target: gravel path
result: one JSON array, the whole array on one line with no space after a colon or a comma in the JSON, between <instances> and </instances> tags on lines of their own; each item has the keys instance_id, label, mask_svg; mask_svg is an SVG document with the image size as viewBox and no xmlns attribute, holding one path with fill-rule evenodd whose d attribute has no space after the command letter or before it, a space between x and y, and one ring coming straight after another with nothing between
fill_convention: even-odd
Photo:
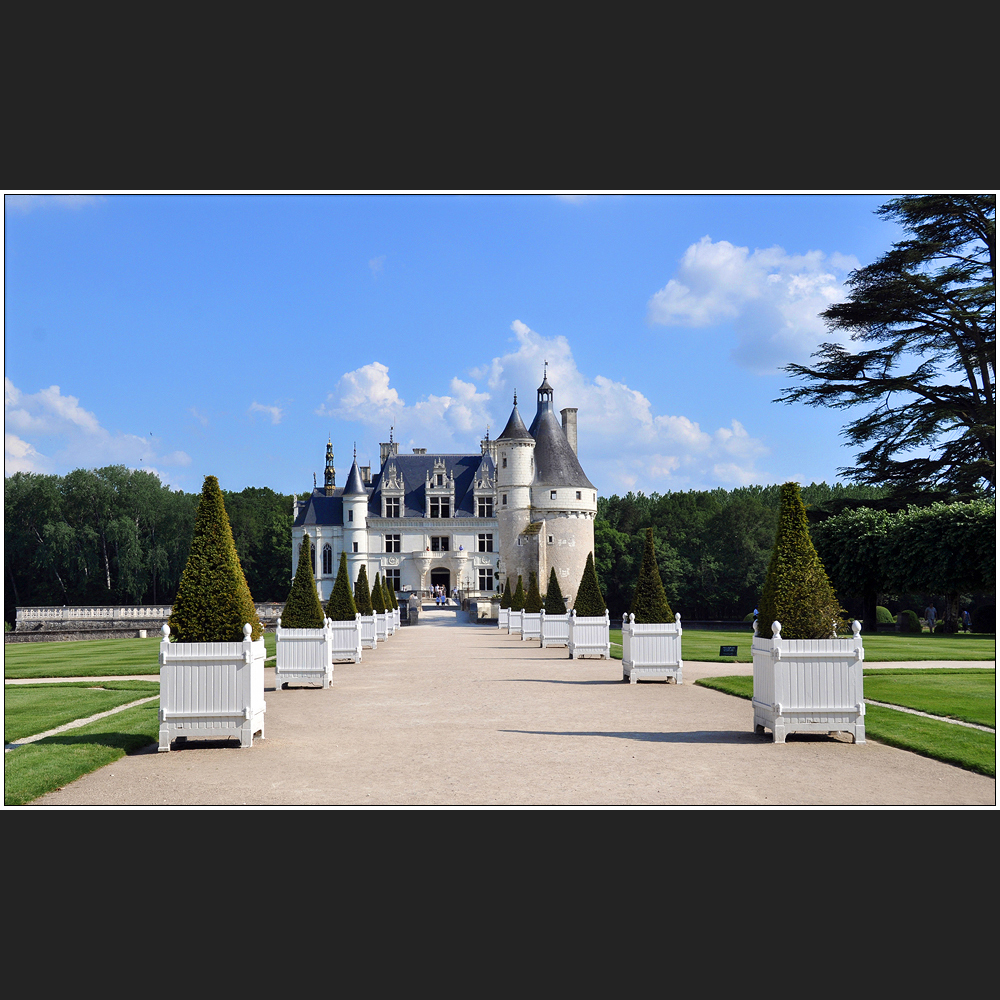
<instances>
[{"instance_id":1,"label":"gravel path","mask_svg":"<svg viewBox=\"0 0 1000 1000\"><path fill-rule=\"evenodd\" d=\"M565 648L544 649L492 628L458 623L452 611L428 612L356 664L337 664L332 687L273 691L273 669L267 669L266 737L244 751L226 740L177 743L172 753L143 752L119 761L35 801L37 805L261 805L284 806L349 805L741 805L995 805L995 780L873 742L855 746L845 737L793 735L781 746L753 733L750 702L694 685L698 677L753 673L750 665L685 662L683 684L622 684L620 661L568 660Z\"/></svg>"}]
</instances>

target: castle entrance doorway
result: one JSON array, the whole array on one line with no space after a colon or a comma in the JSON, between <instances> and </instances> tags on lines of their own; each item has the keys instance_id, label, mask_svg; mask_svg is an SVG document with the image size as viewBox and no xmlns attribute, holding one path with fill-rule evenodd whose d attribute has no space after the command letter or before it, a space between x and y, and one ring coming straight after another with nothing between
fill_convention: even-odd
<instances>
[{"instance_id":1,"label":"castle entrance doorway","mask_svg":"<svg viewBox=\"0 0 1000 1000\"><path fill-rule=\"evenodd\" d=\"M430 578L432 590L439 586L443 586L445 595L450 596L450 570L442 568L436 568L431 571Z\"/></svg>"}]
</instances>

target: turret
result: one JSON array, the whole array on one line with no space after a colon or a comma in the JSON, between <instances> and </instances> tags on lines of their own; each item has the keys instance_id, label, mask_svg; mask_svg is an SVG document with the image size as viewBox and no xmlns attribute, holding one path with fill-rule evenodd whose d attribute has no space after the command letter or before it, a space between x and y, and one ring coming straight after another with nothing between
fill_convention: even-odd
<instances>
[{"instance_id":1,"label":"turret","mask_svg":"<svg viewBox=\"0 0 1000 1000\"><path fill-rule=\"evenodd\" d=\"M325 480L325 496L333 496L335 489L335 476L334 455L333 451L332 440L328 440L328 444L326 449L325 470L324 476Z\"/></svg>"},{"instance_id":2,"label":"turret","mask_svg":"<svg viewBox=\"0 0 1000 1000\"><path fill-rule=\"evenodd\" d=\"M346 552L352 585L356 581L361 565L367 563L368 553L368 542L367 519L369 497L358 468L355 451L354 459L343 494L343 523L344 551Z\"/></svg>"}]
</instances>

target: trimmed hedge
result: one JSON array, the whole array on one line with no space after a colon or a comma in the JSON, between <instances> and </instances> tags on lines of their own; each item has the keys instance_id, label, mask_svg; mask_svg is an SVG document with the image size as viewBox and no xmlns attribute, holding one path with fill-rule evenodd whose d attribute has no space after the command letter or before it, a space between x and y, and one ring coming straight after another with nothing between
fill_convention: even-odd
<instances>
[{"instance_id":1,"label":"trimmed hedge","mask_svg":"<svg viewBox=\"0 0 1000 1000\"><path fill-rule=\"evenodd\" d=\"M525 603L525 595L523 585L522 578L519 574L518 579L517 586L511 600L510 610L515 611L523 611Z\"/></svg>"},{"instance_id":2,"label":"trimmed hedge","mask_svg":"<svg viewBox=\"0 0 1000 1000\"><path fill-rule=\"evenodd\" d=\"M337 576L334 587L326 606L327 616L334 621L355 621L357 614L357 607L351 589L346 554L342 552Z\"/></svg>"},{"instance_id":3,"label":"trimmed hedge","mask_svg":"<svg viewBox=\"0 0 1000 1000\"><path fill-rule=\"evenodd\" d=\"M643 559L631 607L631 611L637 624L669 623L674 621L674 616L666 596L657 566L652 527L646 528Z\"/></svg>"},{"instance_id":4,"label":"trimmed hedge","mask_svg":"<svg viewBox=\"0 0 1000 1000\"><path fill-rule=\"evenodd\" d=\"M500 608L505 609L510 609L512 598L509 575L506 579L505 586L500 599Z\"/></svg>"},{"instance_id":5,"label":"trimmed hedge","mask_svg":"<svg viewBox=\"0 0 1000 1000\"><path fill-rule=\"evenodd\" d=\"M528 613L538 613L542 610L543 604L543 600L539 590L536 572L530 572L528 591L525 597L525 601L523 610Z\"/></svg>"},{"instance_id":6,"label":"trimmed hedge","mask_svg":"<svg viewBox=\"0 0 1000 1000\"><path fill-rule=\"evenodd\" d=\"M251 626L251 639L261 639L263 631L239 560L222 494L216 476L206 476L197 509L190 551L168 622L173 640L180 642L239 642L244 640L243 628L248 622Z\"/></svg>"},{"instance_id":7,"label":"trimmed hedge","mask_svg":"<svg viewBox=\"0 0 1000 1000\"><path fill-rule=\"evenodd\" d=\"M900 612L897 621L901 632L910 633L918 633L922 632L922 627L919 618L915 612L909 609Z\"/></svg>"},{"instance_id":8,"label":"trimmed hedge","mask_svg":"<svg viewBox=\"0 0 1000 1000\"><path fill-rule=\"evenodd\" d=\"M308 533L304 533L295 576L281 615L281 628L322 628L325 616L316 588L312 568L312 543Z\"/></svg>"},{"instance_id":9,"label":"trimmed hedge","mask_svg":"<svg viewBox=\"0 0 1000 1000\"><path fill-rule=\"evenodd\" d=\"M354 592L355 603L358 611L363 617L370 617L373 613L370 587L368 581L366 566L362 564L359 571L358 577L355 583Z\"/></svg>"},{"instance_id":10,"label":"trimmed hedge","mask_svg":"<svg viewBox=\"0 0 1000 1000\"><path fill-rule=\"evenodd\" d=\"M882 606L877 606L876 611L877 623L880 625L886 625L895 624L896 619L888 609Z\"/></svg>"},{"instance_id":11,"label":"trimmed hedge","mask_svg":"<svg viewBox=\"0 0 1000 1000\"><path fill-rule=\"evenodd\" d=\"M375 613L384 614L386 611L384 591L382 587L379 573L377 572L371 592L371 603Z\"/></svg>"},{"instance_id":12,"label":"trimmed hedge","mask_svg":"<svg viewBox=\"0 0 1000 1000\"><path fill-rule=\"evenodd\" d=\"M550 568L550 574L547 591L544 603L544 609L547 615L562 615L566 613L566 603L560 588L554 567Z\"/></svg>"},{"instance_id":13,"label":"trimmed hedge","mask_svg":"<svg viewBox=\"0 0 1000 1000\"><path fill-rule=\"evenodd\" d=\"M607 607L595 569L593 551L588 554L580 585L577 592L573 607L578 617L601 617L605 615Z\"/></svg>"}]
</instances>

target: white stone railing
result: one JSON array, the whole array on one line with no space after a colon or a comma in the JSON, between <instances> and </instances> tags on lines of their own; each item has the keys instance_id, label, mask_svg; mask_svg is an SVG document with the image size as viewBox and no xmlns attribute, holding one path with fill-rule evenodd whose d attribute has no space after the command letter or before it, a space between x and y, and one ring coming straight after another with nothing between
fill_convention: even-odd
<instances>
[{"instance_id":1,"label":"white stone railing","mask_svg":"<svg viewBox=\"0 0 1000 1000\"><path fill-rule=\"evenodd\" d=\"M16 621L21 622L81 621L105 620L111 622L123 620L165 620L171 616L172 605L154 605L102 606L52 606L20 607L16 608ZM283 604L270 602L255 604L255 608L259 617L263 619L277 618L283 608Z\"/></svg>"}]
</instances>

